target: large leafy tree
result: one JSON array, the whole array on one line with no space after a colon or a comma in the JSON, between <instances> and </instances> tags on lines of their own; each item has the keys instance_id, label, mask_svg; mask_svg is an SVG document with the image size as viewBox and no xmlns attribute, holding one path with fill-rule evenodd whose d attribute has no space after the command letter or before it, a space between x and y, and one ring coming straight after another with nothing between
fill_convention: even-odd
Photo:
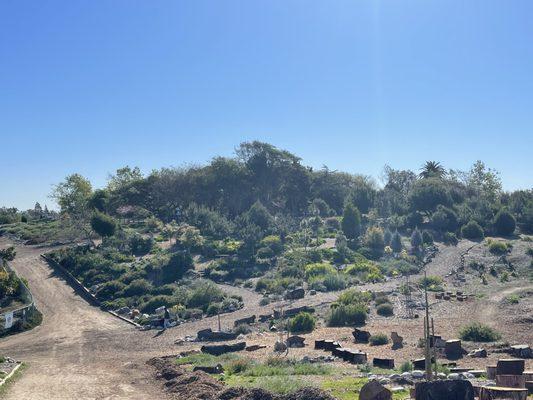
<instances>
[{"instance_id":1,"label":"large leafy tree","mask_svg":"<svg viewBox=\"0 0 533 400\"><path fill-rule=\"evenodd\" d=\"M419 180L414 186L409 195L409 203L413 211L431 212L435 210L438 205L448 205L450 202L450 198L444 182L440 180L432 178Z\"/></svg>"},{"instance_id":2,"label":"large leafy tree","mask_svg":"<svg viewBox=\"0 0 533 400\"><path fill-rule=\"evenodd\" d=\"M66 177L64 181L56 185L53 190L51 197L56 200L60 208L62 216L70 223L72 224L85 235L87 240L92 244L90 218L91 220L92 212L89 202L92 194L92 187L90 182L85 178L79 174L73 174Z\"/></svg>"}]
</instances>

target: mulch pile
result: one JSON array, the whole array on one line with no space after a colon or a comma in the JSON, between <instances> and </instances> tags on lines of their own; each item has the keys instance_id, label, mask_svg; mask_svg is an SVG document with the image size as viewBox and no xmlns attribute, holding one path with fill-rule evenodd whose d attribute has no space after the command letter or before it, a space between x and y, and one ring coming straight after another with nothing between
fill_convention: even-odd
<instances>
[{"instance_id":1,"label":"mulch pile","mask_svg":"<svg viewBox=\"0 0 533 400\"><path fill-rule=\"evenodd\" d=\"M325 392L317 388L309 387L300 389L293 393L286 395L277 395L262 389L256 388L228 387L215 379L208 374L202 371L197 371L193 372L187 371L174 364L175 357L164 357L162 358L154 358L147 362L156 369L156 378L163 381L167 392L177 399L200 400L334 400L334 398Z\"/></svg>"}]
</instances>

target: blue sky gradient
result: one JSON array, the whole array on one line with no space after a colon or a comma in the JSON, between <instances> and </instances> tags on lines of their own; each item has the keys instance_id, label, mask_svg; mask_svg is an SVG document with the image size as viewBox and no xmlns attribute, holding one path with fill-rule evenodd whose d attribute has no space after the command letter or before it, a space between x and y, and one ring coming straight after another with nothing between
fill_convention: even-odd
<instances>
[{"instance_id":1,"label":"blue sky gradient","mask_svg":"<svg viewBox=\"0 0 533 400\"><path fill-rule=\"evenodd\" d=\"M448 168L467 169L478 158L501 173L505 189L532 188L531 157L533 145L533 2L527 0L501 1L486 0L318 1L307 0L237 1L136 1L128 0L24 1L8 0L0 2L0 133L3 153L0 158L0 205L31 208L36 200L51 207L50 190L69 173L79 172L101 187L109 174L123 165L138 166L145 172L165 166L208 162L214 155L231 155L239 142L258 139L296 153L309 165L379 176L385 163L397 168L418 169L425 160L438 160Z\"/></svg>"}]
</instances>

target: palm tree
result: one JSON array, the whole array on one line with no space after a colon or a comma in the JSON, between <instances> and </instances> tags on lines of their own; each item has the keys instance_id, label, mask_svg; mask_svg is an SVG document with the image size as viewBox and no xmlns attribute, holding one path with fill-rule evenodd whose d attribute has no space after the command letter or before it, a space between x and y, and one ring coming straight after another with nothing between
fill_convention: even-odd
<instances>
[{"instance_id":1,"label":"palm tree","mask_svg":"<svg viewBox=\"0 0 533 400\"><path fill-rule=\"evenodd\" d=\"M445 177L446 175L446 171L444 167L438 162L434 161L426 161L426 162L422 168L421 167L420 177L425 178L436 178L441 179Z\"/></svg>"}]
</instances>

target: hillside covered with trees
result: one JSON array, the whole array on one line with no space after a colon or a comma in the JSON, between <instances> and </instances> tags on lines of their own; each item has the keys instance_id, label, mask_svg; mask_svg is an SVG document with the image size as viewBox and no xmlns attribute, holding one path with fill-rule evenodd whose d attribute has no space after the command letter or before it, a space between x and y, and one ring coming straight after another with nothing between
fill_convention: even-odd
<instances>
[{"instance_id":1,"label":"hillside covered with trees","mask_svg":"<svg viewBox=\"0 0 533 400\"><path fill-rule=\"evenodd\" d=\"M386 277L418 272L423 257L436 240L453 246L461 237L480 241L486 236L510 236L520 233L533 233L533 190L504 192L498 174L478 160L469 171L447 170L437 162L427 161L419 171L397 170L385 165L382 186L370 177L308 167L297 156L266 143L252 142L240 144L232 158L215 157L208 165L161 169L144 176L138 168L123 167L111 176L105 188L94 189L88 180L77 174L70 175L55 187L53 195L60 208L59 216L48 212L41 224L54 224L78 233L89 245L58 251L54 254L55 259L80 279L109 308L138 307L147 313L162 305L175 306L185 319L192 315L231 311L241 305L240 299L229 296L209 281L253 285L257 291L265 294L265 303L289 290L303 286L318 291L340 290L357 283L382 280ZM15 232L23 224L35 223L35 216L3 209L4 232ZM248 279L257 278L253 284Z\"/></svg>"}]
</instances>

